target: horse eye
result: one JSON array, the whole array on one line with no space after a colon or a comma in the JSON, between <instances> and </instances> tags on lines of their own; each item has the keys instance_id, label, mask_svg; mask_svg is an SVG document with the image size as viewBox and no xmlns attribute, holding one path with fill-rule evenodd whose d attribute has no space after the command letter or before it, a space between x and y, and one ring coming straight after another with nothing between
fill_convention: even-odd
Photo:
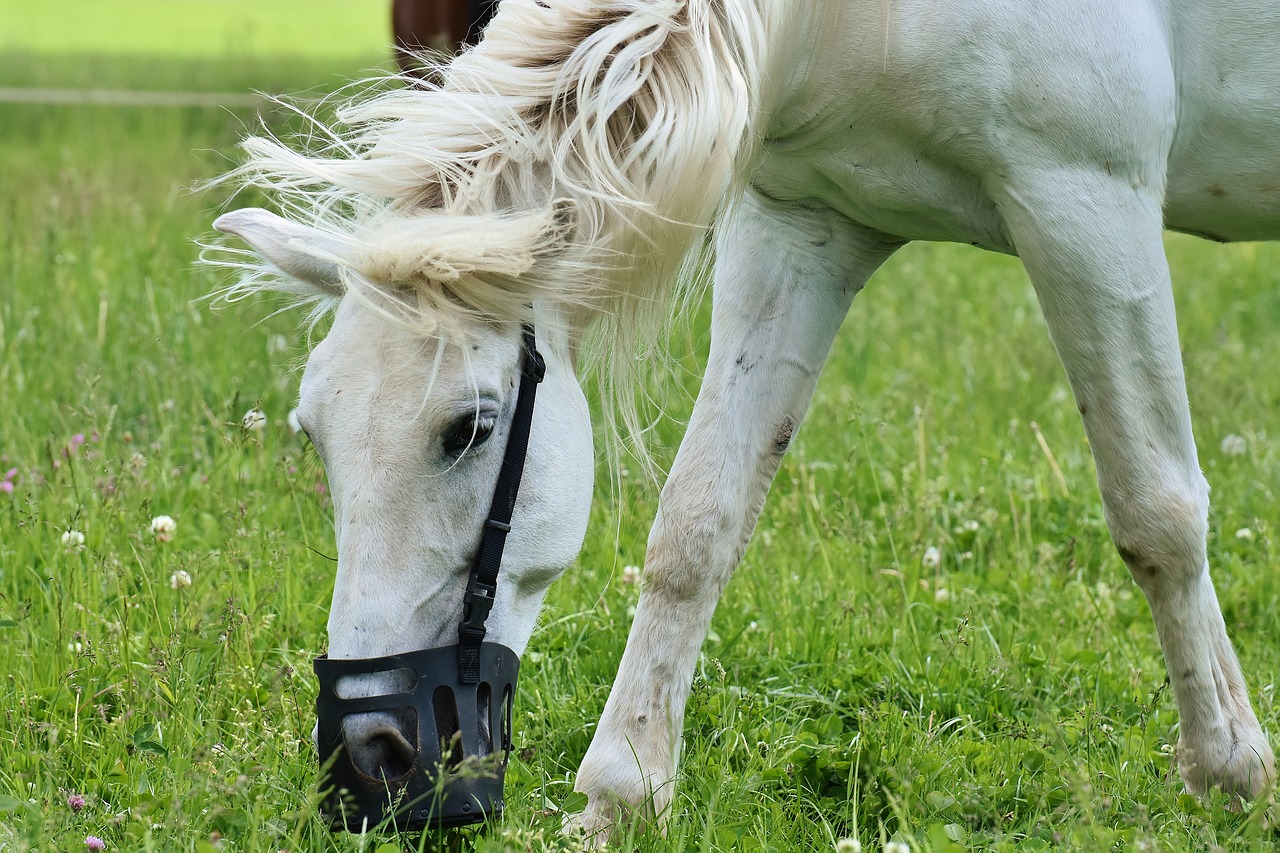
<instances>
[{"instance_id":1,"label":"horse eye","mask_svg":"<svg viewBox=\"0 0 1280 853\"><path fill-rule=\"evenodd\" d=\"M467 416L458 421L450 431L446 433L443 443L445 451L450 455L456 457L460 456L469 449L476 448L487 441L496 427L497 419L491 415L481 415L477 417Z\"/></svg>"}]
</instances>

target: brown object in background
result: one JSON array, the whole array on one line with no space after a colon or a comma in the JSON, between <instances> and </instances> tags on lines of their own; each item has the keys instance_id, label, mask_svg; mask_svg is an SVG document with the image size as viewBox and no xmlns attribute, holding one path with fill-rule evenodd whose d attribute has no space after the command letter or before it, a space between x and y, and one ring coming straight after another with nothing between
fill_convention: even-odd
<instances>
[{"instance_id":1,"label":"brown object in background","mask_svg":"<svg viewBox=\"0 0 1280 853\"><path fill-rule=\"evenodd\" d=\"M477 40L497 8L498 0L392 0L392 15L396 60L403 73L416 74L421 71L413 54L424 50L455 53Z\"/></svg>"}]
</instances>

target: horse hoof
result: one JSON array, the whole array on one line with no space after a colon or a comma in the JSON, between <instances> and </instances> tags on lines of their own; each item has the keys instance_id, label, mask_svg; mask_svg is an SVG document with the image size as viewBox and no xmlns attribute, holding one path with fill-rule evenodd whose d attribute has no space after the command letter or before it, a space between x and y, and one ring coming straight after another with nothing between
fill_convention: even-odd
<instances>
[{"instance_id":1,"label":"horse hoof","mask_svg":"<svg viewBox=\"0 0 1280 853\"><path fill-rule=\"evenodd\" d=\"M604 815L589 806L583 811L564 815L561 832L565 836L583 839L585 850L601 850L607 846L614 824L612 817Z\"/></svg>"},{"instance_id":2,"label":"horse hoof","mask_svg":"<svg viewBox=\"0 0 1280 853\"><path fill-rule=\"evenodd\" d=\"M1272 790L1276 779L1273 752L1264 734L1256 725L1234 727L1221 744L1192 745L1184 739L1179 745L1179 770L1188 792L1202 797L1215 787L1231 797L1230 809L1239 810L1244 801L1255 802Z\"/></svg>"}]
</instances>

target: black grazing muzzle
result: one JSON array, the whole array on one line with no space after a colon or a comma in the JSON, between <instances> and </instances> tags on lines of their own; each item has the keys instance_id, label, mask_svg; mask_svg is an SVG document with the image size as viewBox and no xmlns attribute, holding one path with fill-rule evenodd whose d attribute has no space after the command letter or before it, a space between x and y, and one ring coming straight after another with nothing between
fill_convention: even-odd
<instances>
[{"instance_id":1,"label":"black grazing muzzle","mask_svg":"<svg viewBox=\"0 0 1280 853\"><path fill-rule=\"evenodd\" d=\"M484 642L485 624L496 596L498 572L525 461L537 386L543 379L546 364L536 348L532 326L522 328L521 379L508 441L489 513L464 596L458 644L377 658L334 660L322 655L313 663L320 687L317 702L321 810L333 830L361 831L374 828L389 818L399 830L455 827L502 814L504 773L512 742L512 706L519 665L517 653L500 644ZM345 746L342 721L350 714L385 713L407 725L401 726L417 736L412 764L394 777L373 778L356 766ZM344 699L338 689L341 677L403 671L412 673L412 687L396 694Z\"/></svg>"}]
</instances>

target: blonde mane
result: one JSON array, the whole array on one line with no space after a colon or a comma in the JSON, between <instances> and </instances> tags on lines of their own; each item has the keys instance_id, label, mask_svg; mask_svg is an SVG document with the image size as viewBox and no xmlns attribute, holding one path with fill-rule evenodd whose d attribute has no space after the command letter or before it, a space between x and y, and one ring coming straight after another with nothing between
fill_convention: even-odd
<instances>
[{"instance_id":1,"label":"blonde mane","mask_svg":"<svg viewBox=\"0 0 1280 853\"><path fill-rule=\"evenodd\" d=\"M455 334L473 322L525 320L533 299L565 306L572 339L580 342L589 329L602 345L598 363L622 432L635 437L641 428L634 403L635 356L655 341L681 296L680 267L739 186L755 145L768 28L754 0L505 0L479 45L436 69L439 86L404 86L340 107L334 128L315 123L324 145L304 154L269 136L246 139L247 162L227 178L268 192L289 218L322 230L331 244L348 248L338 260L347 293L395 292L409 309L398 318L430 334ZM223 294L230 299L267 289L298 290L263 261L239 265L242 279Z\"/></svg>"}]
</instances>

